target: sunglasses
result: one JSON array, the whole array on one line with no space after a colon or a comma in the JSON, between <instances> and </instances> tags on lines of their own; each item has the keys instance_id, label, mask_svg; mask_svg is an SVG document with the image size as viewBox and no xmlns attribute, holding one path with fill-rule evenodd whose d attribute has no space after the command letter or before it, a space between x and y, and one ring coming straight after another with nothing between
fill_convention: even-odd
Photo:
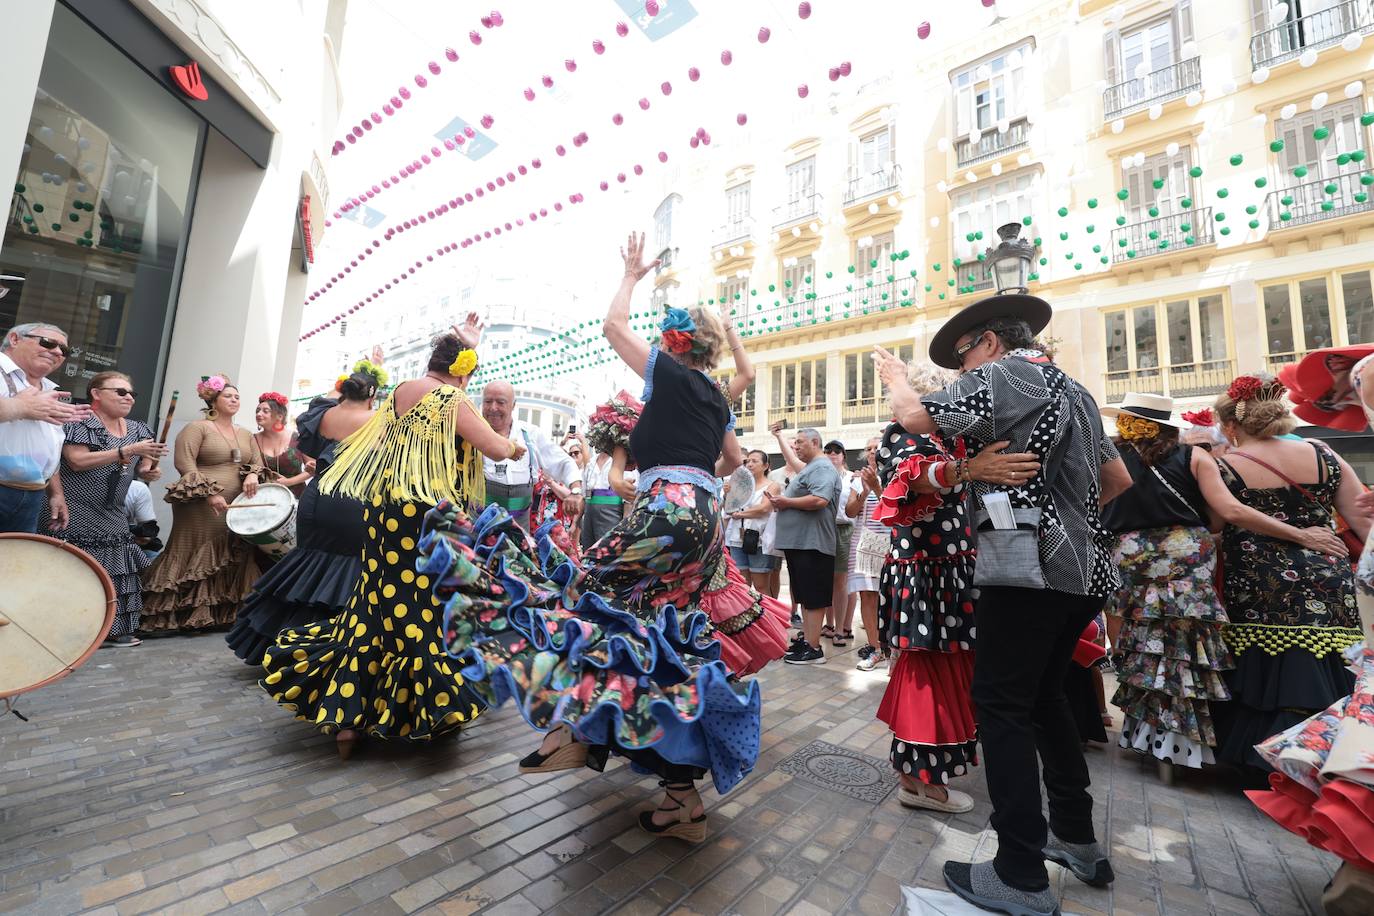
<instances>
[{"instance_id":1,"label":"sunglasses","mask_svg":"<svg viewBox=\"0 0 1374 916\"><path fill-rule=\"evenodd\" d=\"M33 334L25 334L24 337L37 340L40 346L45 349L50 350L56 349L60 351L64 357L70 356L71 351L71 347L55 339L44 336Z\"/></svg>"},{"instance_id":2,"label":"sunglasses","mask_svg":"<svg viewBox=\"0 0 1374 916\"><path fill-rule=\"evenodd\" d=\"M980 335L961 347L956 348L955 353L961 364L965 355L978 345L983 339L984 335Z\"/></svg>"},{"instance_id":3,"label":"sunglasses","mask_svg":"<svg viewBox=\"0 0 1374 916\"><path fill-rule=\"evenodd\" d=\"M93 390L110 391L121 397L137 398L137 392L133 389L121 387L106 387Z\"/></svg>"}]
</instances>

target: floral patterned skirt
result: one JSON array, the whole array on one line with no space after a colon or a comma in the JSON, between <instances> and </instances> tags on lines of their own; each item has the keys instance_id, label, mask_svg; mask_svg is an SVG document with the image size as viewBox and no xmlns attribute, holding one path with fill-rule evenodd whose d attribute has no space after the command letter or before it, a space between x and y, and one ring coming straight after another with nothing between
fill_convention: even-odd
<instances>
[{"instance_id":1,"label":"floral patterned skirt","mask_svg":"<svg viewBox=\"0 0 1374 916\"><path fill-rule=\"evenodd\" d=\"M1227 619L1215 589L1217 549L1212 535L1201 527L1177 526L1119 534L1114 556L1124 584L1108 605L1108 612L1126 619L1117 641L1126 658L1118 674L1119 687L1112 701L1126 713L1119 745L1194 768L1214 761L1213 749L1217 743L1209 702L1231 698L1220 672L1235 665L1220 632Z\"/></svg>"},{"instance_id":2,"label":"floral patterned skirt","mask_svg":"<svg viewBox=\"0 0 1374 916\"><path fill-rule=\"evenodd\" d=\"M468 687L493 707L511 699L530 726L542 731L566 722L579 740L642 760L645 753L669 765L710 771L718 791L725 792L751 771L759 751L761 696L756 682L736 682L719 658L721 650L704 612L678 611L676 601L666 600L652 621L629 609L619 600L586 588L582 573L541 530L535 546L500 507L491 506L473 522L453 505L441 504L428 514L419 546L418 570L434 582L434 595L444 606L444 644Z\"/></svg>"}]
</instances>

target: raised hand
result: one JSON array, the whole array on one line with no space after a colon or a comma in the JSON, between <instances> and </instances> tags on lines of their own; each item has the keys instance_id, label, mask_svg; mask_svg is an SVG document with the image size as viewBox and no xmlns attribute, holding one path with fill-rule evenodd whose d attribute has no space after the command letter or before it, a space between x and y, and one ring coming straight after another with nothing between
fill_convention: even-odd
<instances>
[{"instance_id":1,"label":"raised hand","mask_svg":"<svg viewBox=\"0 0 1374 916\"><path fill-rule=\"evenodd\" d=\"M655 259L646 264L643 259L645 238L644 233L632 233L628 237L626 246L621 248L621 254L625 268L625 277L637 283L650 271L659 265L659 260Z\"/></svg>"},{"instance_id":2,"label":"raised hand","mask_svg":"<svg viewBox=\"0 0 1374 916\"><path fill-rule=\"evenodd\" d=\"M475 350L479 344L486 324L479 316L477 312L473 311L468 313L462 325L453 325L452 329L466 347Z\"/></svg>"},{"instance_id":3,"label":"raised hand","mask_svg":"<svg viewBox=\"0 0 1374 916\"><path fill-rule=\"evenodd\" d=\"M15 401L19 403L25 419L36 420L55 425L59 425L84 419L90 415L90 408L84 405L76 405L60 400L60 393L55 390L44 391L35 387L29 387L15 395Z\"/></svg>"},{"instance_id":4,"label":"raised hand","mask_svg":"<svg viewBox=\"0 0 1374 916\"><path fill-rule=\"evenodd\" d=\"M905 362L881 346L874 346L872 357L882 383L889 389L907 386L907 366Z\"/></svg>"}]
</instances>

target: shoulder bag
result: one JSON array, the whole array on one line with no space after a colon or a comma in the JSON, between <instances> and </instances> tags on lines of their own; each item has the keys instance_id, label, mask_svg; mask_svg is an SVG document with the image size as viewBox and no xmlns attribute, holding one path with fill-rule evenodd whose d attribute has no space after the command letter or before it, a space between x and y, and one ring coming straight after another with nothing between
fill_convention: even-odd
<instances>
[{"instance_id":1,"label":"shoulder bag","mask_svg":"<svg viewBox=\"0 0 1374 916\"><path fill-rule=\"evenodd\" d=\"M1346 546L1353 563L1358 564L1365 545L1350 528L1337 525L1336 514L1321 504L1309 490L1272 465L1248 453L1233 448L1228 454L1243 457L1267 469L1294 489L1326 515L1329 523ZM1314 446L1320 452L1324 447Z\"/></svg>"}]
</instances>

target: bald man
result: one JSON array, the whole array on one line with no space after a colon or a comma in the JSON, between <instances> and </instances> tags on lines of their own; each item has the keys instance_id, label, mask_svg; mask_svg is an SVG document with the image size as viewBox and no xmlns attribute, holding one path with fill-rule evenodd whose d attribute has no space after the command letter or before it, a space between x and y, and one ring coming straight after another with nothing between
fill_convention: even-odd
<instances>
[{"instance_id":1,"label":"bald man","mask_svg":"<svg viewBox=\"0 0 1374 916\"><path fill-rule=\"evenodd\" d=\"M573 459L538 429L513 418L515 396L513 388L508 382L494 381L484 385L481 403L482 415L497 433L525 444L527 453L521 459L497 461L484 457L487 499L504 507L521 526L530 531L529 516L533 493L533 485L541 470L554 480L567 486L573 493L563 504L570 517L580 517L583 507L581 470Z\"/></svg>"}]
</instances>

